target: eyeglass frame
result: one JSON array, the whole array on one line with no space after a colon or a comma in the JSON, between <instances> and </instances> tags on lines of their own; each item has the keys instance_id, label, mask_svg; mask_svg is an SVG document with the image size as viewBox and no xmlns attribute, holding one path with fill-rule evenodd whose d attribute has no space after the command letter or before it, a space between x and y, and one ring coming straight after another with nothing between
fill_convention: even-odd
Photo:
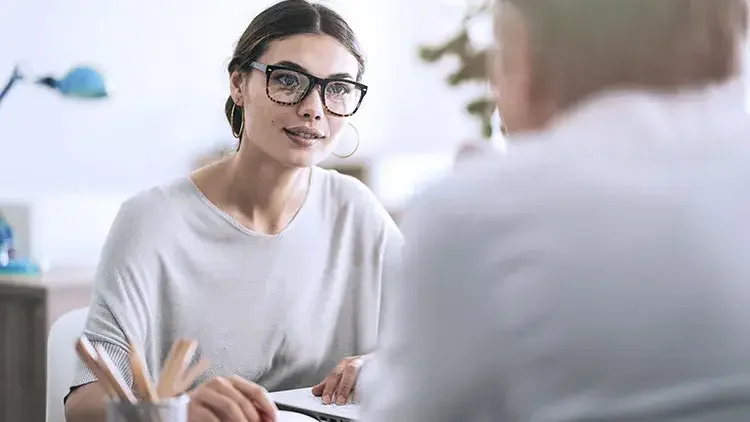
<instances>
[{"instance_id":1,"label":"eyeglass frame","mask_svg":"<svg viewBox=\"0 0 750 422\"><path fill-rule=\"evenodd\" d=\"M312 91L314 87L321 86L321 97L322 103L326 111L331 114L340 117L349 117L355 114L359 109L365 96L368 91L368 86L359 82L344 78L319 78L305 71L292 67L280 65L269 65L252 60L249 64L251 68L263 72L266 77L266 93L268 98L272 101L278 104L288 106L293 106L301 103ZM285 102L276 100L271 97L269 87L271 74L276 70L284 70L301 74L309 79L310 83L306 90L297 102ZM344 82L352 84L360 89L362 93L356 106L352 112L347 114L341 114L333 111L326 105L325 90L327 85L334 82Z\"/></svg>"}]
</instances>

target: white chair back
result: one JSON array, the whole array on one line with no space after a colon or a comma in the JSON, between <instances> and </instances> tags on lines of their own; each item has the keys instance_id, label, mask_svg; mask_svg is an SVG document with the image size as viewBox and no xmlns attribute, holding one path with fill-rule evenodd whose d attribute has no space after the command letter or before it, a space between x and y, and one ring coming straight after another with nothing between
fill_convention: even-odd
<instances>
[{"instance_id":1,"label":"white chair back","mask_svg":"<svg viewBox=\"0 0 750 422\"><path fill-rule=\"evenodd\" d=\"M73 379L78 357L75 352L74 345L75 341L83 332L88 312L88 307L67 312L58 318L51 326L48 339L47 350L47 373L46 422L65 422L65 415L63 403L63 399L68 392L70 384Z\"/></svg>"}]
</instances>

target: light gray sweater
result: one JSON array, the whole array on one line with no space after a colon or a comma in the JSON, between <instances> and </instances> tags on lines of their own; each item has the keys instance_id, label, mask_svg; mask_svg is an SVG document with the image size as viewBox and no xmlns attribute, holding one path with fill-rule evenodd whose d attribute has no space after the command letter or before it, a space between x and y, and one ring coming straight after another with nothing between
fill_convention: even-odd
<instances>
[{"instance_id":1,"label":"light gray sweater","mask_svg":"<svg viewBox=\"0 0 750 422\"><path fill-rule=\"evenodd\" d=\"M133 383L127 356L127 337L139 344L152 372L158 373L174 340L190 337L200 342L196 358L207 357L213 365L205 377L237 374L273 390L307 387L321 381L342 358L372 351L377 341L381 311L381 297L390 267L397 264L403 239L396 225L372 193L359 180L328 170L313 168L309 195L297 216L281 234L270 236L249 231L209 202L188 178L141 193L122 204L102 252L85 333L93 343L99 343L108 351L128 382ZM72 388L97 379L87 368L80 364Z\"/></svg>"}]
</instances>

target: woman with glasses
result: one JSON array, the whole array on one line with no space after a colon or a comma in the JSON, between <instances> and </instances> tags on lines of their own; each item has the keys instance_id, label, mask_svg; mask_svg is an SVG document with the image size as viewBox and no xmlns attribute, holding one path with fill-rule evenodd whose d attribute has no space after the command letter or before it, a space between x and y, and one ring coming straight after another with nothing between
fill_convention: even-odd
<instances>
[{"instance_id":1,"label":"woman with glasses","mask_svg":"<svg viewBox=\"0 0 750 422\"><path fill-rule=\"evenodd\" d=\"M188 178L137 195L124 204L112 228L102 254L85 335L108 352L128 381L132 380L128 357L129 340L141 349L151 370L158 374L172 344L182 337L199 341L197 357L210 360L211 368L190 393L190 421L266 421L275 419L276 410L263 391L310 387L326 403L347 403L351 398L357 372L376 344L381 310L381 296L391 267L397 262L402 241L401 233L374 195L359 180L315 166L335 150L337 137L364 100L368 87L361 82L365 60L351 29L341 17L327 7L304 0L285 0L258 14L241 37L229 65L229 95L225 110L232 132L240 140L236 154L197 171ZM103 421L104 393L93 374L80 366L66 404L69 422Z\"/></svg>"}]
</instances>

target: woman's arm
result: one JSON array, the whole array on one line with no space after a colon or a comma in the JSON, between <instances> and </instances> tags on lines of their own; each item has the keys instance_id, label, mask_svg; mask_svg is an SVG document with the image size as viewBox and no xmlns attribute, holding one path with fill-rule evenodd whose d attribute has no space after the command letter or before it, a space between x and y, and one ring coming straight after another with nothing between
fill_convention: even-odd
<instances>
[{"instance_id":1,"label":"woman's arm","mask_svg":"<svg viewBox=\"0 0 750 422\"><path fill-rule=\"evenodd\" d=\"M97 380L88 384L80 386L74 390L67 396L65 404L65 416L67 422L105 422L106 416L104 405L106 398L106 394L102 386Z\"/></svg>"},{"instance_id":2,"label":"woman's arm","mask_svg":"<svg viewBox=\"0 0 750 422\"><path fill-rule=\"evenodd\" d=\"M368 337L368 344L361 349L365 353L361 355L348 357L341 361L326 378L312 388L312 394L321 398L324 404L334 403L345 404L353 399L352 394L357 388L361 374L365 370L368 361L377 353L376 349L377 343L387 311L384 301L387 291L391 290L393 285L399 283L400 274L401 256L404 243L404 238L397 225L379 201L367 190L367 198L370 203L368 211L372 213L370 219L377 228L376 242L377 260L379 264L379 272L377 288L368 290L365 294L369 302L376 298L377 307L362 329L372 333L370 323L375 325L374 337ZM367 310L360 307L359 311L368 314Z\"/></svg>"},{"instance_id":3,"label":"woman's arm","mask_svg":"<svg viewBox=\"0 0 750 422\"><path fill-rule=\"evenodd\" d=\"M388 318L386 317L390 310L387 300L391 296L390 292L399 290L399 285L402 281L402 269L404 245L404 236L400 229L389 215L386 218L384 232L385 240L385 244L382 261L383 263L382 273L381 302L378 329L378 343L380 343L380 339L384 324L387 324Z\"/></svg>"},{"instance_id":4,"label":"woman's arm","mask_svg":"<svg viewBox=\"0 0 750 422\"><path fill-rule=\"evenodd\" d=\"M94 291L85 327L84 334L92 343L101 345L108 353L126 381L132 386L132 375L129 363L129 339L143 347L149 335L149 322L153 317L152 305L157 286L155 286L158 264L155 243L158 225L153 224L158 215L153 212L152 198L137 197L124 203L115 219L103 249L95 278ZM105 418L105 394L96 377L80 360L71 386L71 391L64 402L67 422L103 422Z\"/></svg>"}]
</instances>

